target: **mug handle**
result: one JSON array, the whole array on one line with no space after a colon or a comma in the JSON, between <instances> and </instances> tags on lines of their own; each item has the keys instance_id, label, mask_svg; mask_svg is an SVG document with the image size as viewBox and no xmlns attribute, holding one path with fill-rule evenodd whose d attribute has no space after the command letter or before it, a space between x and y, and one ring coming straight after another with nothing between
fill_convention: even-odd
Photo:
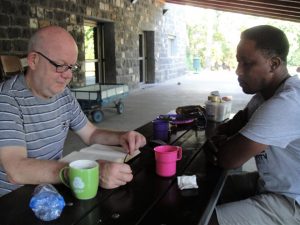
<instances>
[{"instance_id":1,"label":"mug handle","mask_svg":"<svg viewBox=\"0 0 300 225\"><path fill-rule=\"evenodd\" d=\"M61 169L59 173L59 175L61 182L65 185L70 188L70 185L68 184L68 180L66 179L64 173L65 175L65 170L68 170L69 168L70 167L65 167Z\"/></svg>"},{"instance_id":2,"label":"mug handle","mask_svg":"<svg viewBox=\"0 0 300 225\"><path fill-rule=\"evenodd\" d=\"M181 160L182 156L182 148L180 147L178 147L177 156L177 160Z\"/></svg>"}]
</instances>

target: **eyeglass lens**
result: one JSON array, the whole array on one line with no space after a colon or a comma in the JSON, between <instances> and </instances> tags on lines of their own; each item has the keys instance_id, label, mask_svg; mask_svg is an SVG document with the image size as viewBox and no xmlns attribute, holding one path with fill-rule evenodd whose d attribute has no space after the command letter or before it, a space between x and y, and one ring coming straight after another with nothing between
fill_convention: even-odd
<instances>
[{"instance_id":1,"label":"eyeglass lens","mask_svg":"<svg viewBox=\"0 0 300 225\"><path fill-rule=\"evenodd\" d=\"M42 53L38 51L35 52L37 53L43 57L48 60L48 62L54 66L55 66L56 70L56 72L61 73L66 72L69 68L71 71L72 72L76 72L80 70L80 66L78 64L70 65L60 65L56 63L52 60L46 56Z\"/></svg>"}]
</instances>

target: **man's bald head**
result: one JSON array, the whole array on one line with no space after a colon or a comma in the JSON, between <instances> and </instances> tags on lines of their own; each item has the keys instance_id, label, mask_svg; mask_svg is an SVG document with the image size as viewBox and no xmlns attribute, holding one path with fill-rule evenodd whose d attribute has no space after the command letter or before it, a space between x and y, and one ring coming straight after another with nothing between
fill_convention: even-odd
<instances>
[{"instance_id":1,"label":"man's bald head","mask_svg":"<svg viewBox=\"0 0 300 225\"><path fill-rule=\"evenodd\" d=\"M57 26L48 26L38 30L34 35L30 38L28 48L28 53L32 51L42 51L47 54L48 54L50 50L57 51L67 51L72 49L76 49L77 52L77 47L76 43L74 39L66 30L61 27Z\"/></svg>"}]
</instances>

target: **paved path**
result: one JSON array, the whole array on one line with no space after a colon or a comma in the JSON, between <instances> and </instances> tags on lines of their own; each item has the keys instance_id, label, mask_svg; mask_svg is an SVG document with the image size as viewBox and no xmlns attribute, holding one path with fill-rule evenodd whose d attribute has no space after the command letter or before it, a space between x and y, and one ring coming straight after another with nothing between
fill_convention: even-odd
<instances>
[{"instance_id":1,"label":"paved path","mask_svg":"<svg viewBox=\"0 0 300 225\"><path fill-rule=\"evenodd\" d=\"M232 72L225 71L223 72L205 72L203 71L199 74L193 74L193 73L158 84L148 84L142 85L140 89L132 91L124 100L125 109L122 115L117 114L115 108L103 108L104 120L96 126L109 129L126 130L133 130L155 118L157 115L164 114L179 106L190 105L204 105L207 98L211 91L218 90L223 97L229 95L233 97L232 112L234 113L245 106L251 96L249 96L243 93L237 81L237 76ZM78 150L85 145L71 132L70 132L65 145L65 152L69 152L74 150Z\"/></svg>"},{"instance_id":2,"label":"paved path","mask_svg":"<svg viewBox=\"0 0 300 225\"><path fill-rule=\"evenodd\" d=\"M156 117L157 115L166 113L179 106L190 105L204 105L207 98L211 91L218 90L223 97L229 95L233 97L232 112L236 112L244 106L251 96L244 94L241 89L237 81L237 76L232 72L225 71L227 72L208 72L197 74L189 74L178 78L172 79L166 82L157 84L144 84L140 89L132 91L128 97L124 101L125 109L123 115L117 115L115 109L104 109L104 120L97 126L114 129L134 129Z\"/></svg>"}]
</instances>

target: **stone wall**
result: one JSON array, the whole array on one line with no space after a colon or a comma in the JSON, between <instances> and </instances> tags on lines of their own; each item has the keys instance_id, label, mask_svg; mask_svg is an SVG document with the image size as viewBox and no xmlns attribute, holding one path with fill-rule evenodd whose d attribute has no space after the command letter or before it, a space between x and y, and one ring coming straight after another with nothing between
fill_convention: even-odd
<instances>
[{"instance_id":1,"label":"stone wall","mask_svg":"<svg viewBox=\"0 0 300 225\"><path fill-rule=\"evenodd\" d=\"M156 47L156 82L164 81L174 77L184 75L186 72L186 62L185 64L186 48L188 38L186 30L186 25L184 21L184 16L182 6L172 4L168 4L164 7L167 11L161 20L157 30L156 41L155 39ZM167 52L168 38L170 36L174 37L176 51L174 56L169 56Z\"/></svg>"},{"instance_id":2,"label":"stone wall","mask_svg":"<svg viewBox=\"0 0 300 225\"><path fill-rule=\"evenodd\" d=\"M155 32L155 82L161 82L184 74L186 70L185 61L186 32L184 23L180 11L180 6L170 4L166 5L163 0L139 0L133 5L130 0L32 0L25 1L19 0L0 0L0 54L17 55L21 57L26 56L27 44L29 37L40 27L52 24L60 25L68 30L74 37L78 44L79 50L78 62L82 64L84 60L84 32L83 27L85 19L94 20L105 20L114 22L115 26L115 38L116 74L117 82L129 84L130 88L136 88L140 85L139 80L138 43L139 33L146 30ZM168 38L171 35L176 37L176 54L172 56L168 56L167 52ZM163 9L169 8L167 12L163 15ZM83 73L78 75L80 80Z\"/></svg>"}]
</instances>

